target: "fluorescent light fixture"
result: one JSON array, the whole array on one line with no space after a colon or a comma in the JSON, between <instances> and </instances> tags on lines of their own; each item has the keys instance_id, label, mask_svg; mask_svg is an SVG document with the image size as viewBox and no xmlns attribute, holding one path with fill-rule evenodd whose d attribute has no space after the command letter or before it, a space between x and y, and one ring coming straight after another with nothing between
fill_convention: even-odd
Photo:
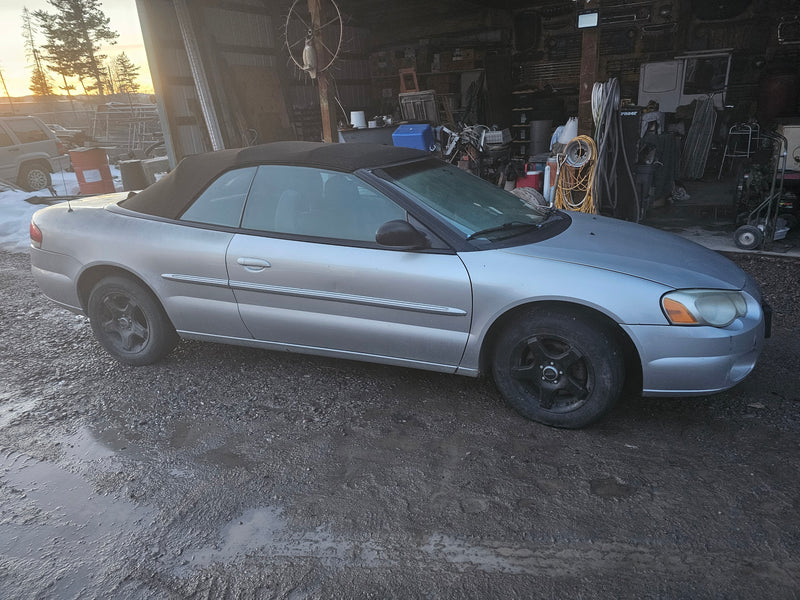
<instances>
[{"instance_id":1,"label":"fluorescent light fixture","mask_svg":"<svg viewBox=\"0 0 800 600\"><path fill-rule=\"evenodd\" d=\"M595 10L593 11L582 12L578 14L577 28L581 28L589 28L598 26L599 16L599 12Z\"/></svg>"}]
</instances>

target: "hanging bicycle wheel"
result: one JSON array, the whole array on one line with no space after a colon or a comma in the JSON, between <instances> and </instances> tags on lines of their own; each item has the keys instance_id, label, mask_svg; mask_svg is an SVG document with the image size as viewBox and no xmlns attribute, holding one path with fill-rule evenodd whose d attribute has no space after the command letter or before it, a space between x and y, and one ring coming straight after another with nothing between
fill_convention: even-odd
<instances>
[{"instance_id":1,"label":"hanging bicycle wheel","mask_svg":"<svg viewBox=\"0 0 800 600\"><path fill-rule=\"evenodd\" d=\"M317 28L313 26L313 18L308 6L308 0L294 0L287 14L285 25L285 44L290 58L297 67L304 71L309 71L309 65L307 46L313 47L316 41L328 54L324 57L315 57L315 69L317 73L327 70L337 58L341 48L343 33L343 26L341 13L337 4L332 0L320 0L320 24Z\"/></svg>"}]
</instances>

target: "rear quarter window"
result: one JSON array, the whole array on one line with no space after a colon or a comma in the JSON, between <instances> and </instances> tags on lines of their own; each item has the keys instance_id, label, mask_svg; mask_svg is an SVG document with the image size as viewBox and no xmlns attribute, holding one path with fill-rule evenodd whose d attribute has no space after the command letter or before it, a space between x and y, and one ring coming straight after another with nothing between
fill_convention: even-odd
<instances>
[{"instance_id":1,"label":"rear quarter window","mask_svg":"<svg viewBox=\"0 0 800 600\"><path fill-rule=\"evenodd\" d=\"M206 189L181 216L180 220L218 226L235 227L239 226L246 197L256 171L256 167L248 167L225 172L209 185Z\"/></svg>"}]
</instances>

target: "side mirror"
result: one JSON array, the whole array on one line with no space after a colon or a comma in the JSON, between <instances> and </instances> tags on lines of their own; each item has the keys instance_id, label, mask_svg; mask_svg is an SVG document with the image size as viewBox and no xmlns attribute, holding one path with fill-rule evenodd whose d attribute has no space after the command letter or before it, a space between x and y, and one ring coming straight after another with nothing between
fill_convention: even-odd
<instances>
[{"instance_id":1,"label":"side mirror","mask_svg":"<svg viewBox=\"0 0 800 600\"><path fill-rule=\"evenodd\" d=\"M405 220L393 220L385 223L379 228L376 234L376 242L381 245L397 249L410 250L429 248L429 243L426 237Z\"/></svg>"}]
</instances>

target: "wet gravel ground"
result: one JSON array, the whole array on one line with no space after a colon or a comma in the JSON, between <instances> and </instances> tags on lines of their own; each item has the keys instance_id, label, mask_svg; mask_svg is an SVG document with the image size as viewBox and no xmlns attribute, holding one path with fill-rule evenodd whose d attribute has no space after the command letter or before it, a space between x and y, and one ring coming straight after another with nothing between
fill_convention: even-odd
<instances>
[{"instance_id":1,"label":"wet gravel ground","mask_svg":"<svg viewBox=\"0 0 800 600\"><path fill-rule=\"evenodd\" d=\"M753 376L727 393L700 399L625 399L603 423L584 431L555 430L526 421L504 407L491 382L404 369L184 341L162 364L139 368L122 367L100 351L86 321L45 301L30 277L27 255L0 253L0 597L5 598L581 598L797 598L800 590L800 452L800 263L791 260L749 256L733 258L760 281L775 310L774 333Z\"/></svg>"}]
</instances>

